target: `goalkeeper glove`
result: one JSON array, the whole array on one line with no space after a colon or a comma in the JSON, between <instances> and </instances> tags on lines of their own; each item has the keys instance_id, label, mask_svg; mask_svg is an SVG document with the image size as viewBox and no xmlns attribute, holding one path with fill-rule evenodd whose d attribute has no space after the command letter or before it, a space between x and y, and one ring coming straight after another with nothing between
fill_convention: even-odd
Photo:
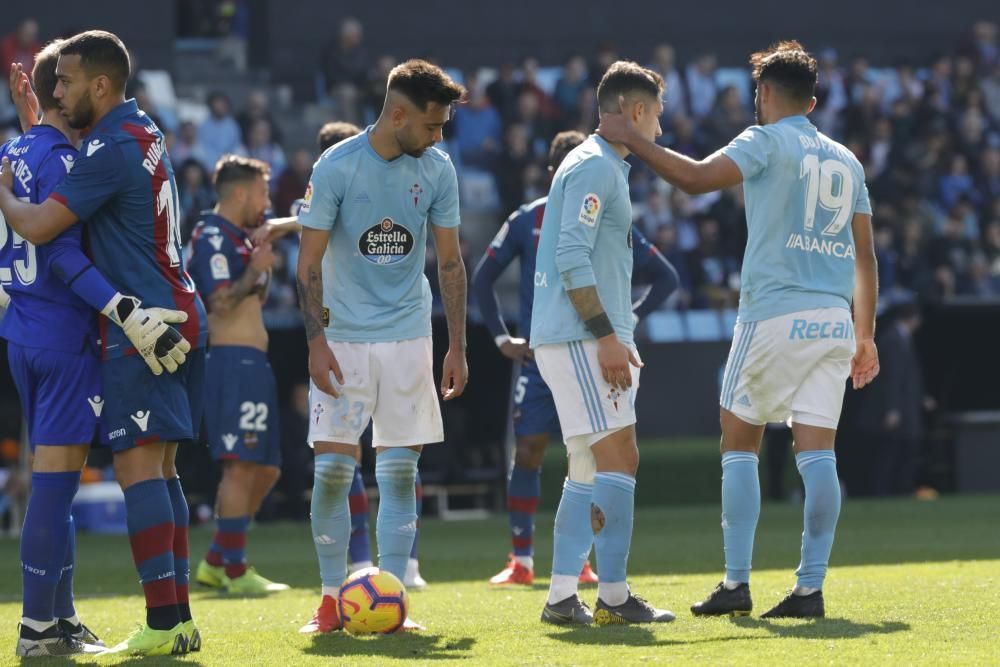
<instances>
[{"instance_id":1,"label":"goalkeeper glove","mask_svg":"<svg viewBox=\"0 0 1000 667\"><path fill-rule=\"evenodd\" d=\"M9 295L3 290L2 286L0 286L0 309L6 309L9 304L11 299Z\"/></svg>"},{"instance_id":2,"label":"goalkeeper glove","mask_svg":"<svg viewBox=\"0 0 1000 667\"><path fill-rule=\"evenodd\" d=\"M126 336L142 357L154 375L160 375L164 368L172 374L185 361L187 352L191 349L190 343L174 328L168 325L186 322L187 316L186 312L160 308L142 308L139 299L119 293L100 311L121 328Z\"/></svg>"}]
</instances>

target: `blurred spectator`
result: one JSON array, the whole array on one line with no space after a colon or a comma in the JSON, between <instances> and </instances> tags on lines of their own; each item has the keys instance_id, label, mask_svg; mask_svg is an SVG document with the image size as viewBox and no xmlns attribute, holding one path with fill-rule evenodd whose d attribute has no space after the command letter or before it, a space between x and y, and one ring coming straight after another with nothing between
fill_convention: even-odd
<instances>
[{"instance_id":1,"label":"blurred spectator","mask_svg":"<svg viewBox=\"0 0 1000 667\"><path fill-rule=\"evenodd\" d=\"M892 322L879 329L878 343L881 369L879 381L871 386L876 390L873 402L881 414L875 425L877 437L872 441L874 458L874 474L872 489L873 495L910 494L914 491L920 444L923 430L923 407L932 403L925 397L920 360L913 338L921 323L920 312L914 303L910 302L893 307Z\"/></svg>"},{"instance_id":2,"label":"blurred spectator","mask_svg":"<svg viewBox=\"0 0 1000 667\"><path fill-rule=\"evenodd\" d=\"M687 66L686 73L690 111L695 118L700 119L709 114L714 106L717 93L717 88L715 80L715 73L717 66L717 60L714 54L708 53L700 56L692 63Z\"/></svg>"},{"instance_id":3,"label":"blurred spectator","mask_svg":"<svg viewBox=\"0 0 1000 667\"><path fill-rule=\"evenodd\" d=\"M396 63L395 59L388 55L382 55L378 59L372 74L367 83L364 94L364 123L372 122L381 114L386 94L389 74Z\"/></svg>"},{"instance_id":4,"label":"blurred spectator","mask_svg":"<svg viewBox=\"0 0 1000 667\"><path fill-rule=\"evenodd\" d=\"M242 142L247 145L250 141L249 136L253 123L259 119L264 119L270 124L272 137L274 141L280 144L282 140L282 136L274 118L268 109L268 102L267 93L262 90L253 90L248 95L243 109L236 118L240 128Z\"/></svg>"},{"instance_id":5,"label":"blurred spectator","mask_svg":"<svg viewBox=\"0 0 1000 667\"><path fill-rule=\"evenodd\" d=\"M167 147L173 164L181 164L190 159L196 160L203 166L208 163L208 157L205 150L198 141L198 129L192 121L186 121L180 125L177 135L172 135L172 141Z\"/></svg>"},{"instance_id":6,"label":"blurred spectator","mask_svg":"<svg viewBox=\"0 0 1000 667\"><path fill-rule=\"evenodd\" d=\"M478 85L477 79L474 73L470 73L464 78L469 97L468 102L458 109L453 120L454 126L454 137L460 159L463 166L477 167L481 169L492 170L496 167L496 161L501 151L502 137L502 127L499 113L491 105L482 87Z\"/></svg>"},{"instance_id":7,"label":"blurred spectator","mask_svg":"<svg viewBox=\"0 0 1000 667\"><path fill-rule=\"evenodd\" d=\"M689 254L687 264L695 286L692 305L697 308L708 308L719 309L736 307L738 299L738 291L733 287L738 286L738 261L724 252L721 242L719 222L710 216L701 216L698 222L699 241L697 247Z\"/></svg>"},{"instance_id":8,"label":"blurred spectator","mask_svg":"<svg viewBox=\"0 0 1000 667\"><path fill-rule=\"evenodd\" d=\"M686 93L681 75L676 65L674 46L664 43L656 46L653 53L653 57L648 67L661 75L665 83L664 100L664 108L661 123L665 131L670 127L671 121L676 114L686 114Z\"/></svg>"},{"instance_id":9,"label":"blurred spectator","mask_svg":"<svg viewBox=\"0 0 1000 667\"><path fill-rule=\"evenodd\" d=\"M588 86L586 61L581 55L573 55L565 66L562 75L558 81L554 93L554 100L561 114L567 118L571 118L576 114L579 95L582 90Z\"/></svg>"},{"instance_id":10,"label":"blurred spectator","mask_svg":"<svg viewBox=\"0 0 1000 667\"><path fill-rule=\"evenodd\" d=\"M837 54L834 49L825 49L818 54L818 79L816 92L817 104L812 115L813 121L821 131L832 136L836 135L838 128L838 119L841 112L847 105L848 101L844 77L838 67Z\"/></svg>"},{"instance_id":11,"label":"blurred spectator","mask_svg":"<svg viewBox=\"0 0 1000 667\"><path fill-rule=\"evenodd\" d=\"M520 87L515 78L516 68L512 62L503 62L499 68L497 78L486 87L486 93L491 103L497 110L505 126L514 121L516 102Z\"/></svg>"},{"instance_id":12,"label":"blurred spectator","mask_svg":"<svg viewBox=\"0 0 1000 667\"><path fill-rule=\"evenodd\" d=\"M178 197L182 223L182 239L186 242L202 212L212 208L215 204L216 200L209 173L196 158L188 158L179 163L177 175Z\"/></svg>"},{"instance_id":13,"label":"blurred spectator","mask_svg":"<svg viewBox=\"0 0 1000 667\"><path fill-rule=\"evenodd\" d=\"M285 170L287 165L287 161L282 148L273 138L271 122L264 118L260 118L252 122L250 126L246 144L239 152L244 155L267 163L270 169L270 186L272 190L276 189L278 180Z\"/></svg>"},{"instance_id":14,"label":"blurred spectator","mask_svg":"<svg viewBox=\"0 0 1000 667\"><path fill-rule=\"evenodd\" d=\"M314 159L313 153L304 149L299 149L293 154L287 169L277 178L274 201L274 212L276 216L281 217L289 214L291 205L296 199L303 197L306 190Z\"/></svg>"},{"instance_id":15,"label":"blurred spectator","mask_svg":"<svg viewBox=\"0 0 1000 667\"><path fill-rule=\"evenodd\" d=\"M704 121L706 140L710 150L714 150L727 144L745 129L754 122L748 111L742 104L739 91L735 86L728 86L718 94L714 108Z\"/></svg>"},{"instance_id":16,"label":"blurred spectator","mask_svg":"<svg viewBox=\"0 0 1000 667\"><path fill-rule=\"evenodd\" d=\"M239 125L233 117L230 100L227 95L221 92L214 92L209 94L207 102L210 114L200 125L198 131L198 142L202 148L204 156L203 166L210 171L214 171L215 165L219 158L225 154L238 152L241 144L241 135Z\"/></svg>"},{"instance_id":17,"label":"blurred spectator","mask_svg":"<svg viewBox=\"0 0 1000 667\"><path fill-rule=\"evenodd\" d=\"M370 63L367 52L363 45L363 27L360 21L354 18L347 18L342 21L338 37L328 44L323 53L321 71L323 76L326 93L333 102L338 118L347 122L360 123L359 97L367 82Z\"/></svg>"},{"instance_id":18,"label":"blurred spectator","mask_svg":"<svg viewBox=\"0 0 1000 667\"><path fill-rule=\"evenodd\" d=\"M609 42L604 42L598 46L594 54L593 59L588 65L588 74L590 83L595 89L606 71L615 61L619 60L617 49L613 43Z\"/></svg>"},{"instance_id":19,"label":"blurred spectator","mask_svg":"<svg viewBox=\"0 0 1000 667\"><path fill-rule=\"evenodd\" d=\"M20 22L14 31L0 39L0 69L7 74L12 63L21 63L26 71L30 72L34 65L35 55L40 51L42 46L39 40L39 29L37 21L32 18L26 18ZM5 90L4 95L8 95Z\"/></svg>"},{"instance_id":20,"label":"blurred spectator","mask_svg":"<svg viewBox=\"0 0 1000 667\"><path fill-rule=\"evenodd\" d=\"M530 138L528 128L520 124L513 124L508 127L505 133L503 150L500 159L499 167L498 188L501 201L502 210L511 212L525 202L525 171L533 159L530 146Z\"/></svg>"},{"instance_id":21,"label":"blurred spectator","mask_svg":"<svg viewBox=\"0 0 1000 667\"><path fill-rule=\"evenodd\" d=\"M678 308L685 309L691 305L692 293L694 286L688 266L687 260L677 244L677 236L676 229L673 224L661 224L656 230L653 237L656 246L668 261L674 266L678 273L679 281L678 288L668 301L676 304Z\"/></svg>"}]
</instances>

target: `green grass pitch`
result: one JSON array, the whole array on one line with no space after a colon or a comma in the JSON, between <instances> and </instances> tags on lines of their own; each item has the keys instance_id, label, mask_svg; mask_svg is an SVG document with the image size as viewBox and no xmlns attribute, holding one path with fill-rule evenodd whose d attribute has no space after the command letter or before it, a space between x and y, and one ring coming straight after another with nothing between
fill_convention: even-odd
<instances>
[{"instance_id":1,"label":"green grass pitch","mask_svg":"<svg viewBox=\"0 0 1000 667\"><path fill-rule=\"evenodd\" d=\"M963 496L928 502L908 500L845 501L825 591L828 618L816 621L761 621L758 616L792 587L801 530L801 508L792 504L764 504L755 547L754 615L746 619L695 619L687 609L717 584L723 568L718 503L683 506L639 506L630 560L631 584L636 592L678 613L678 621L661 627L558 628L539 623L551 553L552 513L544 512L538 517L536 568L539 576L533 589L491 590L485 580L501 568L509 545L505 516L474 522L425 521L421 538L421 568L431 587L411 595L412 616L429 628L423 634L358 638L339 633L317 637L296 634L318 603L318 573L307 523L270 524L253 527L248 540L249 558L265 576L292 584L293 590L263 598L232 598L193 587L193 608L204 638L204 651L182 658L145 659L141 664L266 665L437 665L455 661L494 665L628 665L645 663L719 665L847 664L866 665L941 664L1000 665L1000 496ZM142 617L143 604L126 537L78 536L77 607L84 620L110 644L121 640ZM20 615L17 542L0 540L0 625L7 639L0 643L0 664L14 664L15 629ZM209 527L191 530L192 570L208 545ZM640 486L670 485L669 472L659 480L640 472ZM551 507L557 489L547 482L544 493ZM597 590L584 590L584 598L593 605ZM122 664L129 659L99 660L96 664Z\"/></svg>"}]
</instances>

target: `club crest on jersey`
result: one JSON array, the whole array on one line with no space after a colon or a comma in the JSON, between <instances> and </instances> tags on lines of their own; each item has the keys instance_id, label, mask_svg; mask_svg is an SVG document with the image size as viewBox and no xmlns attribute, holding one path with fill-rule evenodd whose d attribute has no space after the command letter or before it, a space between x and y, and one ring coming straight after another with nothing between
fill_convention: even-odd
<instances>
[{"instance_id":1,"label":"club crest on jersey","mask_svg":"<svg viewBox=\"0 0 1000 667\"><path fill-rule=\"evenodd\" d=\"M307 188L303 197L301 206L298 213L309 213L311 206L311 202L313 195L313 185L311 179L307 186Z\"/></svg>"},{"instance_id":2,"label":"club crest on jersey","mask_svg":"<svg viewBox=\"0 0 1000 667\"><path fill-rule=\"evenodd\" d=\"M409 230L393 221L390 217L384 217L380 223L366 230L359 239L359 250L361 255L374 264L385 265L396 263L406 258L412 250L414 245L414 238Z\"/></svg>"},{"instance_id":3,"label":"club crest on jersey","mask_svg":"<svg viewBox=\"0 0 1000 667\"><path fill-rule=\"evenodd\" d=\"M593 227L597 224L597 219L601 206L601 199L594 193L588 193L584 198L578 218L579 222L587 226Z\"/></svg>"},{"instance_id":4,"label":"club crest on jersey","mask_svg":"<svg viewBox=\"0 0 1000 667\"><path fill-rule=\"evenodd\" d=\"M409 191L413 196L414 206L416 207L419 201L419 197L423 192L423 190L419 183L415 183L410 189Z\"/></svg>"}]
</instances>

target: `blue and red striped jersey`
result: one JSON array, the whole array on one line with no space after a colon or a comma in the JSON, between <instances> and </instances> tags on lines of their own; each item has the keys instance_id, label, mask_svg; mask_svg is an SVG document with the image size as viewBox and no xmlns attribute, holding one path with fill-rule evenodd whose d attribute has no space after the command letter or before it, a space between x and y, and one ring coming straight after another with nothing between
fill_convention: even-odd
<instances>
[{"instance_id":1,"label":"blue and red striped jersey","mask_svg":"<svg viewBox=\"0 0 1000 667\"><path fill-rule=\"evenodd\" d=\"M67 249L79 251L81 241L81 225L76 223L48 244L37 247L23 239L8 226L0 213L0 283L11 296L11 303L0 323L0 336L21 346L77 353L93 345L97 338L96 313L72 291L54 270L54 258ZM37 125L23 135L10 140L0 148L0 157L7 156L12 165L14 194L23 201L35 204L43 202L65 178L74 165L77 152L63 133L50 125Z\"/></svg>"},{"instance_id":2,"label":"blue and red striped jersey","mask_svg":"<svg viewBox=\"0 0 1000 667\"><path fill-rule=\"evenodd\" d=\"M178 328L193 347L204 346L207 336L205 308L186 269L181 243L178 198L173 169L165 149L163 135L152 120L138 108L134 100L127 100L104 115L82 143L73 170L51 196L71 210L87 227L90 256L95 266L119 292L139 298L145 307L160 307L186 311L189 320ZM104 359L135 353L119 327L109 327L102 317L101 329Z\"/></svg>"}]
</instances>

